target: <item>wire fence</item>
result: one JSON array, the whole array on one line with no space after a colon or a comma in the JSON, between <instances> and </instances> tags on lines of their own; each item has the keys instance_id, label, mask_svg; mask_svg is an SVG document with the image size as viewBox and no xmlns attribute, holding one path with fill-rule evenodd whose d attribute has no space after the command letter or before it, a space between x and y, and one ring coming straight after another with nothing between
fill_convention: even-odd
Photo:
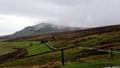
<instances>
[{"instance_id":1,"label":"wire fence","mask_svg":"<svg viewBox=\"0 0 120 68\"><path fill-rule=\"evenodd\" d=\"M62 48L64 49L59 49L51 51L45 52L38 54L27 56L26 55L24 59L28 58L33 59L33 58L35 59L39 59L37 60L33 60L35 61L29 60L26 61L31 62L37 64L44 64L50 62L54 62L58 61L62 62L63 66L64 65L68 62L85 62L89 61L89 57L93 57L92 59L96 60L105 59L116 59L120 58L120 51L115 51L115 50L111 48L110 50L100 49L88 47L76 46L70 46L72 47ZM26 64L27 64L27 62L23 62ZM99 57L102 56L103 56L104 54L104 57ZM96 57L97 55L97 59Z\"/></svg>"},{"instance_id":2,"label":"wire fence","mask_svg":"<svg viewBox=\"0 0 120 68\"><path fill-rule=\"evenodd\" d=\"M87 62L87 59L84 59L91 56L98 56L99 55L100 56L105 55L104 59L116 59L120 58L120 51L116 51L113 49L112 48L109 50L100 49L88 47L75 46L71 46L71 47L61 49L55 50L57 51L53 51L45 52L40 54L28 56L25 58L33 57L34 56L41 55L42 56L43 55L48 57L42 57L43 60L43 58L46 60L42 61L41 59L41 62L47 63L48 62L52 62L61 61L63 65L67 62ZM96 60L102 59L104 58L99 58ZM45 61L47 62L44 62Z\"/></svg>"}]
</instances>

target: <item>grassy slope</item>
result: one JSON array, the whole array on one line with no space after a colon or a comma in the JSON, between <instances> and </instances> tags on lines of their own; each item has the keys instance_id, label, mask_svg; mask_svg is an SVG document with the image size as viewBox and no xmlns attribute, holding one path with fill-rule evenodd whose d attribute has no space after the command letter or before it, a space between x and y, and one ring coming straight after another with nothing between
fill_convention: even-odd
<instances>
[{"instance_id":1,"label":"grassy slope","mask_svg":"<svg viewBox=\"0 0 120 68\"><path fill-rule=\"evenodd\" d=\"M48 47L42 44L41 45L39 41L26 41L22 42L0 42L0 55L6 54L12 52L16 50L12 48L21 48L26 47L30 45L32 42L32 46L27 48L28 50L28 55L26 56L28 56L41 53L49 51L51 51Z\"/></svg>"},{"instance_id":2,"label":"grassy slope","mask_svg":"<svg viewBox=\"0 0 120 68\"><path fill-rule=\"evenodd\" d=\"M115 44L114 48L115 46L116 47L120 44L119 40L120 42L120 31L116 31L114 32L110 32L101 34L97 34L83 37L78 37L74 39L65 40L67 39L61 40L49 41L48 43L52 45L57 48L62 49L60 48L65 48L69 47L73 45L79 45L85 47L98 47L99 49L100 45L102 48L103 43L105 45L109 43L111 44ZM118 49L120 48L115 48L115 50L120 50Z\"/></svg>"},{"instance_id":3,"label":"grassy slope","mask_svg":"<svg viewBox=\"0 0 120 68\"><path fill-rule=\"evenodd\" d=\"M98 68L105 67L116 66L120 66L120 60L110 60L108 61L99 62L95 62L83 63L75 63L66 65L60 68Z\"/></svg>"},{"instance_id":4,"label":"grassy slope","mask_svg":"<svg viewBox=\"0 0 120 68\"><path fill-rule=\"evenodd\" d=\"M46 46L43 44L40 45L35 45L28 48L28 52L29 52L27 56L38 54L50 51L53 51L51 50Z\"/></svg>"},{"instance_id":5,"label":"grassy slope","mask_svg":"<svg viewBox=\"0 0 120 68\"><path fill-rule=\"evenodd\" d=\"M77 62L77 59L81 58L80 59L86 59L83 61L87 62L96 61L97 60L98 61L109 60L110 59L110 55L109 54L105 54L101 55L103 54L98 55L94 55L93 53L96 53L96 51L86 50L88 49L84 49L78 48L80 49L76 48L70 48L72 49L68 49L64 51L65 55L64 57L66 62L72 61ZM55 52L47 54L40 55L27 58L18 60L16 61L6 63L1 65L2 66L27 66L25 65L29 66L34 65L39 65L44 64L50 62L61 61L61 53L62 52L59 51ZM116 56L114 54L114 58L116 59L115 57L118 57L117 59L120 59L120 55L116 55ZM82 58L79 57L82 56ZM92 53L92 56L91 54ZM83 57L84 55L84 58Z\"/></svg>"},{"instance_id":6,"label":"grassy slope","mask_svg":"<svg viewBox=\"0 0 120 68\"><path fill-rule=\"evenodd\" d=\"M51 53L42 55L40 55L28 58L22 59L15 61L6 63L1 65L2 66L26 66L39 65L44 64L50 62L61 61L61 52L55 52ZM110 58L109 54L99 55L92 55L89 53L87 52L91 52L89 50L85 50L79 49L79 53L80 52L82 53L77 54L76 55L76 51L78 53L78 52L77 48L72 48L74 49L69 49L64 52L65 54L65 61L68 62L72 60L72 61L76 61L76 58L79 58L79 56L84 56L82 55L87 54L87 55L86 59L85 57L82 59L85 59L85 62L91 62L96 61L96 62L101 61L106 61L110 62L108 61ZM117 61L119 58L120 60L120 55L116 55L116 56L114 54L115 61ZM88 65L86 63L83 64L86 65L84 64ZM113 64L118 63L116 62ZM116 57L118 58L116 59L115 57ZM82 50L83 52L81 52Z\"/></svg>"},{"instance_id":7,"label":"grassy slope","mask_svg":"<svg viewBox=\"0 0 120 68\"><path fill-rule=\"evenodd\" d=\"M16 61L10 62L3 64L3 66L14 66L19 65L17 66L22 65L20 66L27 65L42 64L44 64L51 61L52 62L57 61L61 61L61 53L62 52L59 51L55 52L47 54L35 56L29 58L21 59ZM84 58L89 62L89 61L92 62L90 61L101 60L105 60L109 59L109 55L107 54L102 55L104 56L100 55L92 55L90 54L95 52L93 50L93 52L89 50L84 49L86 50L84 50L76 48L72 48L74 49L69 49L65 51L65 61L75 61L80 58L81 55L82 57L85 56ZM95 36L95 38L89 38L94 36L92 35L87 37L83 37L81 40L80 41L82 40L82 41L82 42L75 43L74 45L85 46L89 46L87 47L92 46L99 46L95 44L97 44L101 42L102 41L103 43L103 39L105 42L107 40L104 40L104 39L111 38L112 41L113 38L110 37L113 37L119 35L119 32L114 32L114 35L111 35L111 33L100 34L99 36L99 34ZM68 47L68 45L74 46L70 43L70 44L68 43L67 46L62 43L63 45L63 47ZM97 40L95 39L100 39L100 42L99 40L95 41ZM115 56L118 57L120 57L120 55ZM94 60L94 58L98 58L96 59ZM29 62L24 62L27 61ZM75 38L74 40L76 40ZM68 42L68 40L66 41ZM78 38L77 39L78 41ZM85 39L83 40L82 39ZM92 45L89 45L90 44ZM101 58L103 59L100 59Z\"/></svg>"},{"instance_id":8,"label":"grassy slope","mask_svg":"<svg viewBox=\"0 0 120 68\"><path fill-rule=\"evenodd\" d=\"M99 48L103 47L101 48L106 49L114 48L114 50L119 50L120 46L119 47L120 41L119 43L120 37L119 39L120 35L120 31L116 31L112 32L109 32L100 34L96 34L83 37L79 37L71 39L58 39L47 42L55 47L60 48L58 49L69 47L74 45L81 46L92 47ZM44 64L51 61L52 62L57 61L61 61L61 53L62 52L59 51L55 52L47 54L35 56L23 59L22 59L15 61L6 63L1 66L15 66L19 65L17 66L22 65L20 66L29 65ZM95 61L97 60L98 61L108 60L110 59L109 56L110 58L109 54L102 54L98 55L100 54L95 55L93 54L91 56L91 53L95 53L96 53L96 52L84 49L72 48L74 49L69 49L65 51L65 59L66 63L68 61L75 61L80 58L83 57L87 60L84 60L88 62ZM118 59L120 59L120 55L116 54L115 57ZM30 51L32 49L31 47ZM93 59L96 58L98 59ZM113 45L114 43L114 47Z\"/></svg>"}]
</instances>

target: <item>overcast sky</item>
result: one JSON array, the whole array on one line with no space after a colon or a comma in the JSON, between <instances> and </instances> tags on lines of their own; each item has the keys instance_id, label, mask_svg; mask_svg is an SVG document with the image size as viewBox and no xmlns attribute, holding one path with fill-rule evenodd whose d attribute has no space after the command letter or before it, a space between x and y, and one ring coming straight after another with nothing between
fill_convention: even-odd
<instances>
[{"instance_id":1,"label":"overcast sky","mask_svg":"<svg viewBox=\"0 0 120 68\"><path fill-rule=\"evenodd\" d=\"M93 27L109 25L113 25L120 24L120 0L0 0L0 35L4 35L13 33L22 29L27 26L29 26L44 22L48 23L52 23L62 25L76 26L83 27Z\"/></svg>"}]
</instances>

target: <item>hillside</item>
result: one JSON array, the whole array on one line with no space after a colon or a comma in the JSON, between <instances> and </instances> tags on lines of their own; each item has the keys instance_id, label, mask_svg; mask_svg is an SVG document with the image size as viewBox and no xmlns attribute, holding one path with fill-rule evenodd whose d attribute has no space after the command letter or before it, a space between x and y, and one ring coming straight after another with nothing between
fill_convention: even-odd
<instances>
[{"instance_id":1,"label":"hillside","mask_svg":"<svg viewBox=\"0 0 120 68\"><path fill-rule=\"evenodd\" d=\"M100 34L110 32L119 31L120 29L120 25L114 25L112 26L107 26L92 28L79 30L66 32L60 32L56 33L46 34L34 36L29 36L19 37L7 40L8 41L17 41L30 40L38 40L45 39L52 40L56 40L65 39L63 40L68 39L72 39L81 37L86 36L97 34Z\"/></svg>"},{"instance_id":2,"label":"hillside","mask_svg":"<svg viewBox=\"0 0 120 68\"><path fill-rule=\"evenodd\" d=\"M61 32L72 31L80 29L81 28L75 27L71 27L58 25L47 23L42 23L32 26L27 27L22 30L17 32L14 34L12 35L16 37L27 36L33 36L37 35L46 34L52 33Z\"/></svg>"},{"instance_id":3,"label":"hillside","mask_svg":"<svg viewBox=\"0 0 120 68\"><path fill-rule=\"evenodd\" d=\"M112 26L108 26L93 28L81 30L66 32L55 33L42 35L34 36L21 37L8 40L0 43L1 44L0 47L2 48L3 46L8 47L9 47L8 43L11 44L15 44L11 46L11 49L15 47L19 47L21 46L25 47L30 45L27 44L33 43L33 46L31 46L26 49L30 50L28 51L28 55L25 55L25 58L21 58L14 61L9 61L0 65L1 66L31 66L38 65L38 67L42 68L41 65L43 65L43 67L47 66L47 68L51 68L48 66L52 66L58 63L59 61L59 63L57 66L57 67L61 66L61 49L65 50L64 51L64 58L65 64L77 62L78 63L83 63L83 65L89 62L90 63L97 62L97 64L109 65L110 61L112 64L120 65L115 63L120 62L119 59L120 61L120 25L114 25ZM55 51L48 48L44 47L45 44L46 43L54 47L58 49ZM111 58L110 53L111 48L114 50L113 54L114 60L110 60ZM43 46L44 49L42 50L41 46ZM106 63L101 63L99 62L103 62L106 61ZM45 41L45 43L44 43L41 42L44 41ZM28 43L25 45L26 41ZM24 42L21 44L19 43ZM35 47L34 48L34 49L31 48ZM38 47L39 45L39 49ZM6 54L5 52L4 54Z\"/></svg>"},{"instance_id":4,"label":"hillside","mask_svg":"<svg viewBox=\"0 0 120 68\"><path fill-rule=\"evenodd\" d=\"M5 36L1 36L0 39L1 40L3 40L13 38L25 36L33 36L47 34L51 33L62 32L73 31L82 29L83 28L75 27L70 27L66 26L58 25L47 23L42 23L32 26L25 27L25 28L21 30L16 32L13 34Z\"/></svg>"}]
</instances>

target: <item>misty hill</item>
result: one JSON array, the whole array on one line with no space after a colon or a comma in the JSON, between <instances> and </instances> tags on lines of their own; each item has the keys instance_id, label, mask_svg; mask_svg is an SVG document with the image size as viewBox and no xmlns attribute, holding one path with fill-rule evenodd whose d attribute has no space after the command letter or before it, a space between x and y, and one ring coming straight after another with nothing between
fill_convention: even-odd
<instances>
[{"instance_id":1,"label":"misty hill","mask_svg":"<svg viewBox=\"0 0 120 68\"><path fill-rule=\"evenodd\" d=\"M57 33L47 34L35 36L29 36L16 38L9 40L6 41L8 42L0 42L1 53L0 53L3 57L4 56L3 54L9 53L9 55L12 50L12 53L14 49L13 48L17 47L19 48L28 46L28 54L24 56L26 57L24 58L20 57L23 59L14 60L17 58L12 57L11 59L15 61L7 61L9 60L5 58L7 57L6 56L1 59L4 62L6 60L6 62L0 65L0 66L26 66L24 65L29 66L39 64L37 65L42 65L50 62L61 61L61 49L65 50L64 51L65 57L64 55L65 61L66 62L85 62L94 61L92 62L101 61L105 61L110 60L110 57L108 55L111 48L115 51L120 51L120 25L113 25L111 26L107 26L92 28L81 30L67 32L63 32ZM53 50L52 49L48 47L46 48L44 43L39 43L43 41L55 48L57 49L57 51ZM119 59L120 61L120 57L119 53L112 52L114 53L114 58L115 62L117 60ZM33 45L27 45L31 43L33 43ZM19 55L23 53L18 53ZM84 59L82 60L77 60L79 59ZM15 51L14 51L15 53L17 52ZM103 50L98 50L101 49ZM98 59L93 59L96 58ZM87 46L87 50L86 48ZM20 67L22 68L24 67ZM49 58L51 59L48 59ZM115 59L116 57L116 60ZM25 62L26 61L28 62Z\"/></svg>"},{"instance_id":2,"label":"misty hill","mask_svg":"<svg viewBox=\"0 0 120 68\"><path fill-rule=\"evenodd\" d=\"M57 33L46 34L33 36L29 36L19 37L7 40L5 41L16 41L31 40L39 40L43 39L50 40L64 40L62 39L66 40L70 39L68 40L72 39L70 40L77 38L91 35L98 34L107 33L117 31L119 32L120 30L120 25L112 25L110 26L106 26L91 28L85 29L72 31L66 32L57 32L59 33L55 32Z\"/></svg>"},{"instance_id":3,"label":"misty hill","mask_svg":"<svg viewBox=\"0 0 120 68\"><path fill-rule=\"evenodd\" d=\"M71 27L63 26L57 25L46 23L42 23L34 26L31 26L27 27L22 30L17 32L14 34L12 35L16 37L23 36L32 36L36 35L45 34L53 33L60 32L73 31L81 28Z\"/></svg>"},{"instance_id":4,"label":"misty hill","mask_svg":"<svg viewBox=\"0 0 120 68\"><path fill-rule=\"evenodd\" d=\"M62 32L71 31L79 30L82 28L76 27L71 27L58 25L47 23L41 23L33 26L29 26L19 31L14 33L14 34L6 36L4 36L0 37L1 40L6 39L18 37L27 36L32 36L44 34L54 33L58 32Z\"/></svg>"}]
</instances>

